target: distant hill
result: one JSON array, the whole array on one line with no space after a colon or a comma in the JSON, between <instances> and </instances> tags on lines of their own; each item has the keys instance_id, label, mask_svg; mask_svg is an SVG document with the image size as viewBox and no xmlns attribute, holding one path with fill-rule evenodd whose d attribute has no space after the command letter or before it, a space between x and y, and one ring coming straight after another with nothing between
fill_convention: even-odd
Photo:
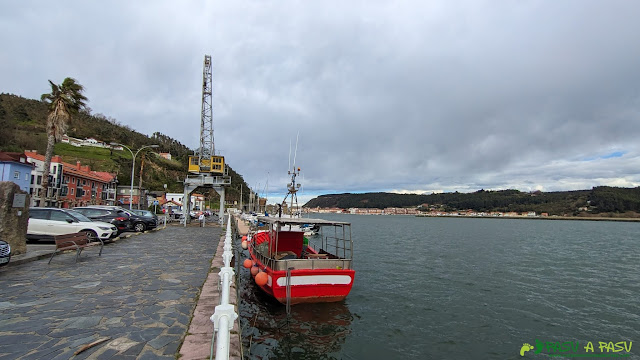
<instances>
[{"instance_id":1,"label":"distant hill","mask_svg":"<svg viewBox=\"0 0 640 360\"><path fill-rule=\"evenodd\" d=\"M82 139L92 137L106 143L115 142L124 144L135 150L145 145L158 144L158 151L171 153L172 161L153 155L145 155L143 178L143 187L153 191L163 191L165 183L169 192L183 192L183 181L187 173L188 156L195 152L171 137L157 132L149 136L138 132L112 118L102 114L92 114L89 109L73 117L67 132L69 136ZM47 108L43 102L10 94L0 93L0 151L21 152L25 150L37 150L41 155L45 153L47 140L45 131ZM120 184L130 184L131 162L131 154L127 151L112 151L108 149L92 147L77 147L62 143L57 143L53 154L62 156L63 161L74 164L78 161L90 166L93 170L115 172ZM245 203L248 203L249 190L242 176L230 168L229 172L233 183L227 190L225 196L226 200L240 200L240 186L244 187L243 195ZM137 169L135 183L138 186L141 154L136 157ZM211 190L210 199L218 199L218 194Z\"/></svg>"},{"instance_id":2,"label":"distant hill","mask_svg":"<svg viewBox=\"0 0 640 360\"><path fill-rule=\"evenodd\" d=\"M640 188L620 188L602 186L587 190L556 192L535 192L531 193L514 190L489 191L481 190L471 193L445 193L425 195L384 193L340 194L322 195L307 202L303 207L312 208L317 207L326 208L335 207L344 209L356 207L360 208L419 207L423 205L424 210L431 208L441 209L446 211L470 209L476 211L486 211L516 212L535 211L540 214L544 212L554 215L579 215L617 213L615 214L630 213L626 216L635 216L635 213L640 213Z\"/></svg>"}]
</instances>

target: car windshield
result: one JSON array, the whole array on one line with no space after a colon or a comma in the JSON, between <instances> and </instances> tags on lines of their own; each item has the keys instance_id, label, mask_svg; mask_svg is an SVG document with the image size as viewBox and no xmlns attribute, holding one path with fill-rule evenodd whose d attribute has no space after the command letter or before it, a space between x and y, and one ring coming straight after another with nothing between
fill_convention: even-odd
<instances>
[{"instance_id":1,"label":"car windshield","mask_svg":"<svg viewBox=\"0 0 640 360\"><path fill-rule=\"evenodd\" d=\"M77 211L73 210L68 210L66 211L80 221L85 222L91 222L93 221L81 213Z\"/></svg>"}]
</instances>

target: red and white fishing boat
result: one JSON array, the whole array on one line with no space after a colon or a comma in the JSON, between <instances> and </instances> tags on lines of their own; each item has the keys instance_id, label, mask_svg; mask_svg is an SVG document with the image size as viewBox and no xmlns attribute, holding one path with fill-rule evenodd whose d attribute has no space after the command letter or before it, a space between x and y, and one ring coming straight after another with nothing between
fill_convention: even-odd
<instances>
[{"instance_id":1,"label":"red and white fishing boat","mask_svg":"<svg viewBox=\"0 0 640 360\"><path fill-rule=\"evenodd\" d=\"M253 266L258 268L252 271L259 287L265 292L284 304L324 302L333 302L343 300L349 293L353 284L355 273L352 266L353 246L350 223L346 222L297 217L293 215L294 208L292 199L291 214L276 216L259 216L257 220L266 226L268 230L256 231L248 240L248 247ZM296 171L293 170L292 181L288 187L293 200L298 187L295 182ZM308 238L304 236L304 229L308 226L319 229L317 234Z\"/></svg>"}]
</instances>

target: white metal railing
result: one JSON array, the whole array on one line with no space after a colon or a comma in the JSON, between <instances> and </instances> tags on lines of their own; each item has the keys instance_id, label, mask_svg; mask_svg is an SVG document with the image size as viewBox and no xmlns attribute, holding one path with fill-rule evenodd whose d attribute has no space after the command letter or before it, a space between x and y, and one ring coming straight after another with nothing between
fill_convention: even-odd
<instances>
[{"instance_id":1,"label":"white metal railing","mask_svg":"<svg viewBox=\"0 0 640 360\"><path fill-rule=\"evenodd\" d=\"M210 318L214 325L214 337L217 332L216 343L215 360L225 360L229 358L230 331L232 330L234 322L238 317L233 305L229 303L229 298L231 281L234 274L234 269L230 265L233 255L232 246L231 215L229 212L229 216L224 243L223 262L223 266L219 273L221 281L221 288L220 305L216 306L214 313ZM211 352L211 358L213 358L213 339L212 337Z\"/></svg>"}]
</instances>

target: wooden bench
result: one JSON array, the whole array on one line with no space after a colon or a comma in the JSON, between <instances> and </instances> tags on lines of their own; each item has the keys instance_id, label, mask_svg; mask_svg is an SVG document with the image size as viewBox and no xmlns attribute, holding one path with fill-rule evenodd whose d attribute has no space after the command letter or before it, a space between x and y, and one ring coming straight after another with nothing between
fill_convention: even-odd
<instances>
[{"instance_id":1,"label":"wooden bench","mask_svg":"<svg viewBox=\"0 0 640 360\"><path fill-rule=\"evenodd\" d=\"M54 252L53 252L49 261L49 265L55 255L59 252L67 250L76 250L76 256L75 261L77 262L79 256L83 249L87 247L101 245L99 256L101 256L104 244L102 240L97 237L92 241L85 232L76 233L54 236L55 245L56 247Z\"/></svg>"}]
</instances>

